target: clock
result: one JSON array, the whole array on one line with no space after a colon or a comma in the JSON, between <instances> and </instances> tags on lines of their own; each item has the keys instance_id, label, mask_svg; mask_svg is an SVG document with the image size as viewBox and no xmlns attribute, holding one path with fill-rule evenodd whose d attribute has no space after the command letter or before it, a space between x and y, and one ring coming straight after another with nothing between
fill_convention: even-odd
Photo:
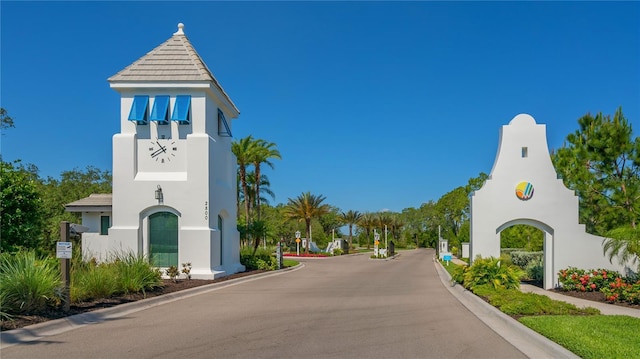
<instances>
[{"instance_id":1,"label":"clock","mask_svg":"<svg viewBox=\"0 0 640 359\"><path fill-rule=\"evenodd\" d=\"M162 164L170 162L175 159L178 149L176 142L171 140L156 139L155 141L150 141L149 151L149 155L152 161L156 163L162 163Z\"/></svg>"}]
</instances>

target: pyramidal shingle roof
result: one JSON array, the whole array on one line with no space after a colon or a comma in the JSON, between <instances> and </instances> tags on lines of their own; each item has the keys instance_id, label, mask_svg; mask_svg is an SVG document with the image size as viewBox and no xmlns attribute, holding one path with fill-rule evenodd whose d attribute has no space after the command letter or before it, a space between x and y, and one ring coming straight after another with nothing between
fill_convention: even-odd
<instances>
[{"instance_id":1,"label":"pyramidal shingle roof","mask_svg":"<svg viewBox=\"0 0 640 359\"><path fill-rule=\"evenodd\" d=\"M178 26L178 31L174 33L172 37L136 61L108 79L109 82L178 82L205 81L212 82L235 108L235 106L196 51L184 33L184 26L181 22Z\"/></svg>"}]
</instances>

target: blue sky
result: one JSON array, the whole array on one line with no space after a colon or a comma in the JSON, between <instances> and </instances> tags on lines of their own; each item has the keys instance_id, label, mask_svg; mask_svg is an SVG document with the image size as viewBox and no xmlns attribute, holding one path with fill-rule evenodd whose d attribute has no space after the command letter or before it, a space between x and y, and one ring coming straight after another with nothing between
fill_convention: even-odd
<instances>
[{"instance_id":1,"label":"blue sky","mask_svg":"<svg viewBox=\"0 0 640 359\"><path fill-rule=\"evenodd\" d=\"M277 204L307 191L326 196L326 202L343 210L376 211L387 209L397 211L436 199L482 172L490 173L497 150L499 129L519 113L527 113L546 126L550 150L561 146L566 136L577 129L577 119L587 112L613 114L619 106L636 129L640 120L640 2L200 2L1 2L0 103L15 120L16 128L2 132L1 155L7 161L18 159L38 166L41 177L58 177L62 171L90 166L111 170L112 161L112 136L119 131L119 95L109 88L107 79L172 36L182 21L188 38L240 110L242 115L232 124L235 139L250 135L276 143L283 157L268 174Z\"/></svg>"}]
</instances>

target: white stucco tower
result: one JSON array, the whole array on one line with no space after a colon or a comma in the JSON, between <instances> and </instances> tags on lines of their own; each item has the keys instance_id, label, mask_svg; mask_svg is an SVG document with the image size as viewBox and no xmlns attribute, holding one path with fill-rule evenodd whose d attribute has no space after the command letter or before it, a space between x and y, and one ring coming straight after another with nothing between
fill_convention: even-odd
<instances>
[{"instance_id":1,"label":"white stucco tower","mask_svg":"<svg viewBox=\"0 0 640 359\"><path fill-rule=\"evenodd\" d=\"M549 289L557 286L558 270L571 266L583 269L606 268L624 272L625 268L618 266L616 262L612 263L604 256L602 244L604 238L585 233L585 225L578 223L579 200L572 190L567 189L557 175L552 163L547 144L545 125L537 124L531 116L522 113L501 128L498 151L490 176L481 189L471 195L471 233L470 258L472 262L475 257L500 257L500 234L502 230L517 224L524 224L533 226L545 232L544 245L544 288Z\"/></svg>"},{"instance_id":2,"label":"white stucco tower","mask_svg":"<svg viewBox=\"0 0 640 359\"><path fill-rule=\"evenodd\" d=\"M185 35L180 23L177 32L166 41L109 79L110 86L121 95L120 130L113 138L113 177L112 222L108 232L108 245L101 245L99 250L112 252L131 251L148 255L158 267L178 266L189 261L192 265L192 277L198 279L211 279L245 270L239 262L239 236L236 226L236 159L231 150L231 120L239 116L239 111L195 50Z\"/></svg>"}]
</instances>

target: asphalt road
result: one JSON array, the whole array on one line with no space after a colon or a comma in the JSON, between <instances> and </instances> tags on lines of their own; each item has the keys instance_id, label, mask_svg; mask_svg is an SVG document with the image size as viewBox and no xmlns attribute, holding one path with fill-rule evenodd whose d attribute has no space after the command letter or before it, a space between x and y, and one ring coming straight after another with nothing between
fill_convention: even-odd
<instances>
[{"instance_id":1,"label":"asphalt road","mask_svg":"<svg viewBox=\"0 0 640 359\"><path fill-rule=\"evenodd\" d=\"M18 358L443 358L525 358L523 354L484 324L446 289L438 277L433 260L434 250L423 249L403 252L394 260L372 260L365 255L303 260L304 267L294 271L247 281L140 311L118 318L2 349L0 355L3 359Z\"/></svg>"}]
</instances>

